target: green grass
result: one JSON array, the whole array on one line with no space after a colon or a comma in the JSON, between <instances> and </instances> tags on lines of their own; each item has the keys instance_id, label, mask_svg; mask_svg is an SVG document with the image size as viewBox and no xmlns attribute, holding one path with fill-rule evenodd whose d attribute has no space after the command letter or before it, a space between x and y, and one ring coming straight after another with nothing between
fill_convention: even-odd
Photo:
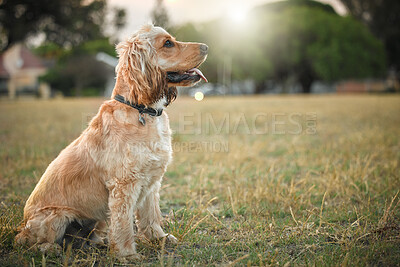
<instances>
[{"instance_id":1,"label":"green grass","mask_svg":"<svg viewBox=\"0 0 400 267\"><path fill-rule=\"evenodd\" d=\"M139 265L247 265L256 266L275 265L290 266L305 265L328 266L346 265L353 266L400 266L400 173L399 169L400 151L400 97L396 95L375 96L369 95L349 96L268 96L246 97L207 97L202 103L182 96L168 108L174 140L174 159L165 176L161 196L161 208L165 215L164 228L179 239L179 245L139 242L138 250L145 258L131 263ZM13 240L22 218L24 203L47 166L67 144L77 137L84 128L87 120L97 112L101 99L4 102L0 102L0 266L52 266L65 265L91 266L118 265L118 260L108 253L108 248L93 248L89 250L67 250L61 256L45 255L27 249L14 247Z\"/></svg>"}]
</instances>

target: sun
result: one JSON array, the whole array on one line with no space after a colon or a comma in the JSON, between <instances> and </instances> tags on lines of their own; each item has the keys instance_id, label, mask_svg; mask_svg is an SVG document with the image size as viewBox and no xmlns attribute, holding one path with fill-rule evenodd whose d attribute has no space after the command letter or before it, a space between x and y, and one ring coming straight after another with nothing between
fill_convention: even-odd
<instances>
[{"instance_id":1,"label":"sun","mask_svg":"<svg viewBox=\"0 0 400 267\"><path fill-rule=\"evenodd\" d=\"M233 22L237 23L241 23L245 22L246 18L246 9L240 6L235 6L228 10L228 11L227 15L229 19Z\"/></svg>"}]
</instances>

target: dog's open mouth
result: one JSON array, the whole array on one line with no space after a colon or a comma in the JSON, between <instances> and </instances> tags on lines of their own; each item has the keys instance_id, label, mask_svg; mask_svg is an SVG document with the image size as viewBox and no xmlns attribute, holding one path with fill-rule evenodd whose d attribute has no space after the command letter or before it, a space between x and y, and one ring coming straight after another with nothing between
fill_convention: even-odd
<instances>
[{"instance_id":1,"label":"dog's open mouth","mask_svg":"<svg viewBox=\"0 0 400 267\"><path fill-rule=\"evenodd\" d=\"M167 72L167 78L168 82L173 83L179 83L186 80L188 81L195 82L200 81L198 80L202 79L206 82L208 82L207 78L204 75L200 70L196 68L193 68L189 70L184 72Z\"/></svg>"}]
</instances>

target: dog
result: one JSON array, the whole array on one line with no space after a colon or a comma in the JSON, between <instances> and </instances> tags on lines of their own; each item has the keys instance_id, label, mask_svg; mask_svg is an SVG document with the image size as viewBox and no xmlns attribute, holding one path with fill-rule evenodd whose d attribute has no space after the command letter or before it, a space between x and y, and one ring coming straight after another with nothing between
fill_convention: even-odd
<instances>
[{"instance_id":1,"label":"dog","mask_svg":"<svg viewBox=\"0 0 400 267\"><path fill-rule=\"evenodd\" d=\"M162 28L151 25L145 25L130 38L118 44L116 48L119 59L116 69L116 83L110 100L104 102L81 135L63 150L48 167L28 199L24 209L24 220L15 239L16 243L32 246L45 252L51 249L59 249L68 239L68 235L80 232L86 239L96 243L102 241L98 234L108 225L108 241L111 251L123 259L137 259L135 236L141 235L149 239L167 238L171 242L178 242L173 235L164 233L161 222L162 218L159 205L159 193L163 176L172 158L171 133L168 116L164 110L177 96L177 86L191 86L202 80L208 81L198 68L206 60L209 46L199 43L179 42Z\"/></svg>"}]
</instances>

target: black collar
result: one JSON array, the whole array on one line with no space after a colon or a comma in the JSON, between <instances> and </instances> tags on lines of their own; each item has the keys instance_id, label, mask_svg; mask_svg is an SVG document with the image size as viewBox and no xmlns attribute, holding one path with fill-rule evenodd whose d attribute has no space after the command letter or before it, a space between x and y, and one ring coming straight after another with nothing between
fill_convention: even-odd
<instances>
[{"instance_id":1,"label":"black collar","mask_svg":"<svg viewBox=\"0 0 400 267\"><path fill-rule=\"evenodd\" d=\"M123 96L119 95L115 95L114 99L120 102L138 110L139 112L139 120L144 126L145 122L145 121L142 115L143 114L148 114L151 116L161 116L163 111L163 109L159 109L157 110L150 107L146 107L143 105L139 105L126 100L125 99Z\"/></svg>"}]
</instances>

